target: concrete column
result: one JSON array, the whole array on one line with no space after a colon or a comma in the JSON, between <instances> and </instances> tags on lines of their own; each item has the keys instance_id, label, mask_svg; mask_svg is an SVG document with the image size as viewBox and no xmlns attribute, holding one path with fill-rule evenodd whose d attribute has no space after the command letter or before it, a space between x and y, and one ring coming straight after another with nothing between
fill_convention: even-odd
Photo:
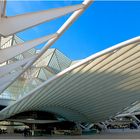
<instances>
[{"instance_id":1,"label":"concrete column","mask_svg":"<svg viewBox=\"0 0 140 140\"><path fill-rule=\"evenodd\" d=\"M32 131L32 136L36 135L35 134L35 128L36 130L35 124L32 124L32 129L31 133Z\"/></svg>"},{"instance_id":2,"label":"concrete column","mask_svg":"<svg viewBox=\"0 0 140 140\"><path fill-rule=\"evenodd\" d=\"M9 134L13 134L14 132L14 122L10 122L9 126L7 126L7 133Z\"/></svg>"}]
</instances>

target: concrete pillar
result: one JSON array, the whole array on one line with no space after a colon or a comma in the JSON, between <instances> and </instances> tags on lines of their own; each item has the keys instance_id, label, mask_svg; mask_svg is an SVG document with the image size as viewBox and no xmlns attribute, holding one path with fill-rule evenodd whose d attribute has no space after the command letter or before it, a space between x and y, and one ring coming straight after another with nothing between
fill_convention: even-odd
<instances>
[{"instance_id":1,"label":"concrete pillar","mask_svg":"<svg viewBox=\"0 0 140 140\"><path fill-rule=\"evenodd\" d=\"M31 132L33 137L35 134L35 128L36 130L35 124L32 124L32 131Z\"/></svg>"},{"instance_id":2,"label":"concrete pillar","mask_svg":"<svg viewBox=\"0 0 140 140\"><path fill-rule=\"evenodd\" d=\"M13 134L14 132L14 122L10 122L9 126L7 126L7 133L9 134Z\"/></svg>"}]
</instances>

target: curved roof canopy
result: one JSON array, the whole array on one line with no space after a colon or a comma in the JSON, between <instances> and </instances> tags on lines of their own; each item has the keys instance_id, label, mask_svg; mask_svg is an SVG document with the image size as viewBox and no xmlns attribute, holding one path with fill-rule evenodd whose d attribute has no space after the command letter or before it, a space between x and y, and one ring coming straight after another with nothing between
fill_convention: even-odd
<instances>
[{"instance_id":1,"label":"curved roof canopy","mask_svg":"<svg viewBox=\"0 0 140 140\"><path fill-rule=\"evenodd\" d=\"M5 55L0 59L1 63L0 72L1 70L0 79L0 91L2 92L15 82L18 86L19 77L23 81L28 78L28 73L33 77L39 77L33 80L37 86L32 88L27 94L18 99L12 104L8 106L0 112L0 119L4 119L24 111L37 110L52 112L58 114L71 121L88 122L97 122L106 120L111 116L115 116L117 112L121 111L135 102L140 99L140 79L139 75L140 71L140 36L121 43L95 54L70 66L71 62L69 59L60 54L60 51L55 54L53 50L48 56L48 61L43 59L45 52L46 54L48 49L53 44L84 11L93 1L85 0L82 4L78 5L38 12L34 13L30 13L13 17L5 17L5 3L3 0L0 4L0 28L0 34L3 36L7 36L12 34L12 38L15 37L14 33L19 32L28 28L59 17L65 14L73 12L73 13L65 23L52 35L46 36L27 42L20 41L15 45L13 41L9 42L5 41L1 47L0 54ZM34 54L33 48L37 45L47 42L40 52ZM39 74L43 72L44 76L47 70L50 76L45 79L39 80L43 77ZM62 61L63 57L67 62ZM45 64L40 63L41 59ZM3 70L9 67L9 70ZM27 21L25 25L23 21ZM29 18L32 17L32 20Z\"/></svg>"},{"instance_id":2,"label":"curved roof canopy","mask_svg":"<svg viewBox=\"0 0 140 140\"><path fill-rule=\"evenodd\" d=\"M63 116L69 120L82 122L83 121L96 122L106 120L108 117L113 116L119 111L125 108L140 98L140 93L139 95L140 87L139 83L140 79L139 76L140 68L140 64L139 60L140 54L140 49L139 44L140 38L139 37L129 40L107 49L91 56L73 65L54 76L43 83L40 86L33 90L27 95L15 102L13 105L9 106L0 112L1 117L8 117L17 113L29 110L43 110L53 112Z\"/></svg>"}]
</instances>

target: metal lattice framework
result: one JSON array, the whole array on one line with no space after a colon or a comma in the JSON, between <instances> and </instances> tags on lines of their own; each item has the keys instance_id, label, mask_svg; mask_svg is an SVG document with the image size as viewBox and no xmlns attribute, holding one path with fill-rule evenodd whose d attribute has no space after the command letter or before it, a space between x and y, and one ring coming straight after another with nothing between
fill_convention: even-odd
<instances>
[{"instance_id":1,"label":"metal lattice framework","mask_svg":"<svg viewBox=\"0 0 140 140\"><path fill-rule=\"evenodd\" d=\"M12 17L5 17L5 1L1 1L0 6L0 12L1 16L0 21L0 34L7 37L4 42L1 36L1 40L0 61L1 65L0 70L0 89L1 93L6 90L14 92L20 89L22 97L18 98L15 102L8 106L0 112L0 119L4 119L21 112L32 110L40 110L52 112L60 115L69 120L83 122L96 122L105 120L111 116L115 116L117 112L125 110L132 112L139 108L139 105L136 106L128 110L128 106L132 106L140 97L140 80L139 76L140 70L140 49L139 45L140 41L140 37L137 37L111 47L76 63L72 63L69 59L56 49L48 49L83 12L93 1L85 0L82 4L44 11L20 15ZM65 23L60 28L56 33L26 42L24 42L14 35L15 33L64 15L73 12L73 13ZM34 47L45 42L47 42L41 51L35 52ZM20 86L24 84L24 88ZM11 39L12 37L12 41L8 41ZM14 39L19 41L14 41Z\"/></svg>"}]
</instances>

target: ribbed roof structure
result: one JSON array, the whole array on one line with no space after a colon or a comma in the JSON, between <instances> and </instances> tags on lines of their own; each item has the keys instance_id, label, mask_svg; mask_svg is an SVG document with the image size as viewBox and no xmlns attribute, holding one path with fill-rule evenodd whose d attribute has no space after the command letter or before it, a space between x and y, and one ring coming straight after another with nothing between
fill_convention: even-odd
<instances>
[{"instance_id":1,"label":"ribbed roof structure","mask_svg":"<svg viewBox=\"0 0 140 140\"><path fill-rule=\"evenodd\" d=\"M56 49L49 49L51 46L77 18L93 1L85 0L82 4L54 9L25 14L12 17L5 17L5 2L1 0L0 15L1 13L0 24L1 43L0 60L1 65L0 70L0 87L1 95L7 94L12 96L16 101L0 111L0 119L6 119L21 112L34 110L52 112L64 117L68 120L82 122L96 122L103 121L114 116L119 112L124 112L126 111L131 112L136 111L136 107L131 108L140 98L140 79L139 75L140 71L140 64L139 60L140 54L140 37L137 37L113 46L82 60L75 61L73 62L58 50ZM66 21L55 34L45 36L25 42L14 34L16 33L53 19L69 13L73 13L67 21ZM34 48L42 43L46 43L43 48L39 51ZM9 28L11 24L12 28Z\"/></svg>"}]
</instances>

